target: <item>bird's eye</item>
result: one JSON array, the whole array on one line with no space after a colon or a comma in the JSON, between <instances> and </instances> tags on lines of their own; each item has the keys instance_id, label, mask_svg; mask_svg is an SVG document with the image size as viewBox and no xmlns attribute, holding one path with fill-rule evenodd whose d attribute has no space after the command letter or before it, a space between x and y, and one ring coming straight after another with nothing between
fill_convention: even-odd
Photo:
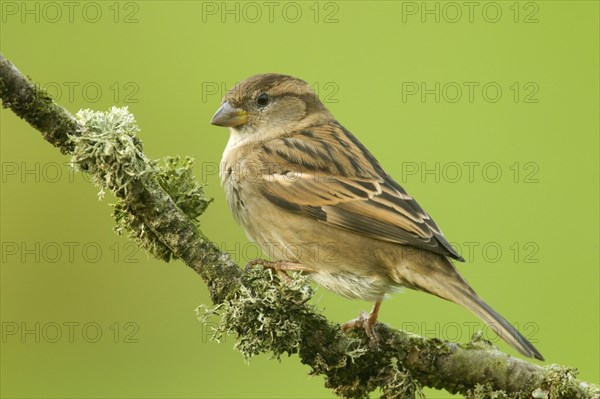
<instances>
[{"instance_id":1,"label":"bird's eye","mask_svg":"<svg viewBox=\"0 0 600 399\"><path fill-rule=\"evenodd\" d=\"M262 93L256 98L256 102L259 107L264 107L268 104L270 100L269 96L265 93Z\"/></svg>"}]
</instances>

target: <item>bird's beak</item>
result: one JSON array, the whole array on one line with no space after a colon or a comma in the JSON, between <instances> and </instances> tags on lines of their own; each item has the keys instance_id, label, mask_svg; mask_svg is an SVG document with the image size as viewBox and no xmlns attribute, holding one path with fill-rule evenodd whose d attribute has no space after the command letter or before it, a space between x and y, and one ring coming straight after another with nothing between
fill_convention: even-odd
<instances>
[{"instance_id":1,"label":"bird's beak","mask_svg":"<svg viewBox=\"0 0 600 399\"><path fill-rule=\"evenodd\" d=\"M213 125L224 127L235 127L241 125L245 123L247 119L247 112L242 109L233 107L227 102L224 102L217 111L212 118L211 123Z\"/></svg>"}]
</instances>

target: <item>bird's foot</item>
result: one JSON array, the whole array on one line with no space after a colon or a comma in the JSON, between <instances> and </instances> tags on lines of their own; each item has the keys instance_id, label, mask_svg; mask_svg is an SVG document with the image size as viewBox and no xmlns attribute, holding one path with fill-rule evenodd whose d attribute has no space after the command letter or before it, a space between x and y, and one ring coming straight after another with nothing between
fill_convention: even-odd
<instances>
[{"instance_id":1,"label":"bird's foot","mask_svg":"<svg viewBox=\"0 0 600 399\"><path fill-rule=\"evenodd\" d=\"M379 350L379 340L374 328L376 321L376 314L374 318L372 313L370 314L364 311L361 311L358 318L349 321L343 324L341 328L344 333L347 333L355 329L362 328L365 332L369 340L369 345L372 350Z\"/></svg>"},{"instance_id":2,"label":"bird's foot","mask_svg":"<svg viewBox=\"0 0 600 399\"><path fill-rule=\"evenodd\" d=\"M247 271L256 266L261 265L274 271L275 271L280 278L288 282L291 281L291 277L286 272L293 271L312 272L313 270L304 266L299 263L284 261L270 261L262 259L254 259L246 264L245 269Z\"/></svg>"},{"instance_id":3,"label":"bird's foot","mask_svg":"<svg viewBox=\"0 0 600 399\"><path fill-rule=\"evenodd\" d=\"M369 340L369 344L372 350L379 350L379 339L375 331L374 327L377 321L378 314L381 304L381 299L375 303L371 313L368 313L364 311L361 311L358 318L351 320L347 322L342 325L342 331L345 333L357 328L363 328Z\"/></svg>"}]
</instances>

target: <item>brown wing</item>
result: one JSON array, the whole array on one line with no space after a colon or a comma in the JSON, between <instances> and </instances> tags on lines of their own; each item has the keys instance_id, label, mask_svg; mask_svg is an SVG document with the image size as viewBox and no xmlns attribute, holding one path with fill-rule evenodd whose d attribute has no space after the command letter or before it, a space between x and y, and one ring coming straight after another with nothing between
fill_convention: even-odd
<instances>
[{"instance_id":1,"label":"brown wing","mask_svg":"<svg viewBox=\"0 0 600 399\"><path fill-rule=\"evenodd\" d=\"M447 241L436 224L411 196L383 170L377 161L359 141L338 123L316 126L282 138L271 140L262 145L262 162L273 165L263 177L262 193L274 204L291 212L300 213L337 227L377 239L421 248L460 260L465 261Z\"/></svg>"}]
</instances>

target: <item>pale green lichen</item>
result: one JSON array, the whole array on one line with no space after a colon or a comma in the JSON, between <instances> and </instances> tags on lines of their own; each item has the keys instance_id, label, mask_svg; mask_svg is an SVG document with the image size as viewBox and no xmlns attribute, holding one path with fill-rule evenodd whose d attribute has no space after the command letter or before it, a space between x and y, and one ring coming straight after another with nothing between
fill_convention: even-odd
<instances>
[{"instance_id":1,"label":"pale green lichen","mask_svg":"<svg viewBox=\"0 0 600 399\"><path fill-rule=\"evenodd\" d=\"M556 365L544 366L544 380L535 382L535 386L520 392L514 392L508 395L505 391L496 390L489 384L478 384L475 388L468 391L467 399L542 399L569 398L575 399L584 397L593 398L600 398L600 392L596 387L584 386L576 379L577 373L577 369Z\"/></svg>"},{"instance_id":2,"label":"pale green lichen","mask_svg":"<svg viewBox=\"0 0 600 399\"><path fill-rule=\"evenodd\" d=\"M319 373L327 374L326 386L331 389L338 395L345 398L368 399L372 391L380 391L380 398L407 399L421 399L425 397L421 385L402 364L401 360L390 353L381 350L362 353L358 361L353 361L349 354L345 353L337 364L327 366L323 358L318 364ZM323 371L326 365L327 371Z\"/></svg>"},{"instance_id":3,"label":"pale green lichen","mask_svg":"<svg viewBox=\"0 0 600 399\"><path fill-rule=\"evenodd\" d=\"M516 397L512 397L508 396L504 391L500 391L494 390L491 384L477 384L473 389L468 391L467 399L512 399Z\"/></svg>"},{"instance_id":4,"label":"pale green lichen","mask_svg":"<svg viewBox=\"0 0 600 399\"><path fill-rule=\"evenodd\" d=\"M425 397L422 391L422 388L418 381L412 378L410 374L400 363L397 358L392 357L388 367L381 372L384 382L381 388L382 394L381 398L392 399L424 399Z\"/></svg>"},{"instance_id":5,"label":"pale green lichen","mask_svg":"<svg viewBox=\"0 0 600 399\"><path fill-rule=\"evenodd\" d=\"M178 207L193 221L198 224L198 219L212 201L212 199L207 199L204 194L204 186L198 183L194 177L192 172L194 164L194 160L189 157L165 157L162 161L157 164L158 172L157 178L160 185L167 192Z\"/></svg>"},{"instance_id":6,"label":"pale green lichen","mask_svg":"<svg viewBox=\"0 0 600 399\"><path fill-rule=\"evenodd\" d=\"M134 179L139 179L154 171L154 167L143 154L141 141L135 136L140 130L137 125L134 116L125 108L112 107L108 112L103 112L88 110L80 110L76 116L83 127L79 135L70 137L75 146L72 153L71 164L76 169L90 174L101 190L108 189L118 194L126 195L130 182Z\"/></svg>"},{"instance_id":7,"label":"pale green lichen","mask_svg":"<svg viewBox=\"0 0 600 399\"><path fill-rule=\"evenodd\" d=\"M547 393L547 397L550 399L559 397L562 398L578 397L581 393L576 377L578 373L577 369L554 364L545 367L545 377L539 389L538 394Z\"/></svg>"},{"instance_id":8,"label":"pale green lichen","mask_svg":"<svg viewBox=\"0 0 600 399\"><path fill-rule=\"evenodd\" d=\"M203 186L195 181L192 173L193 163L192 158L168 157L159 162L147 158L142 151L142 143L136 135L140 130L133 115L125 108L112 107L108 112L82 110L77 113L77 119L83 127L77 136L70 136L74 146L72 153L71 165L78 170L90 174L94 182L100 189L99 196L103 197L105 189L112 191L117 196L117 202L111 205L114 209L113 216L116 222L115 230L119 235L125 232L143 248L159 259L167 261L175 257L171 250L153 233L151 228L147 226L139 212L133 212L132 207L144 207L139 202L138 197L129 195L133 183L137 181L152 182L159 185L182 211L195 223L211 201L204 196Z\"/></svg>"},{"instance_id":9,"label":"pale green lichen","mask_svg":"<svg viewBox=\"0 0 600 399\"><path fill-rule=\"evenodd\" d=\"M201 321L205 322L213 316L221 316L212 338L217 341L227 334L236 334L235 348L241 352L247 359L261 353L270 353L277 358L286 353L290 355L297 352L302 339L306 314L312 312L313 308L306 303L311 297L313 292L305 276L296 276L288 282L282 281L269 270L258 266L253 268L243 275L241 285L235 294L230 298L213 308L208 309L202 306L197 309L197 313Z\"/></svg>"}]
</instances>

